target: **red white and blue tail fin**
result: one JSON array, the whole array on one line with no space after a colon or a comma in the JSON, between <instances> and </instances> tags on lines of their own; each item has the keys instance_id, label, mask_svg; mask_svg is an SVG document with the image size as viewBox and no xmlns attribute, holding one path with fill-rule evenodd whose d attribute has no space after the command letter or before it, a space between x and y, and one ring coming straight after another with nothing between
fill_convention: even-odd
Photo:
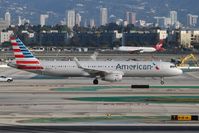
<instances>
[{"instance_id":1,"label":"red white and blue tail fin","mask_svg":"<svg viewBox=\"0 0 199 133\"><path fill-rule=\"evenodd\" d=\"M166 50L163 48L163 40L161 40L155 45L154 49L155 47L156 51L160 51L161 52Z\"/></svg>"},{"instance_id":2,"label":"red white and blue tail fin","mask_svg":"<svg viewBox=\"0 0 199 133\"><path fill-rule=\"evenodd\" d=\"M16 62L16 64L17 68L21 69L32 70L38 70L43 69L43 68L40 63L40 62L28 49L19 38L17 38L11 37L11 42L15 58Z\"/></svg>"}]
</instances>

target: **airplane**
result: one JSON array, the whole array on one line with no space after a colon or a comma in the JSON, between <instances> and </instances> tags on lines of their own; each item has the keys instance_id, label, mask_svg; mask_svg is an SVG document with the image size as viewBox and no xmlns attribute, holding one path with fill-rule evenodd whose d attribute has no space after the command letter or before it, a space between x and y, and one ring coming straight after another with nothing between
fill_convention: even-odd
<instances>
[{"instance_id":1,"label":"airplane","mask_svg":"<svg viewBox=\"0 0 199 133\"><path fill-rule=\"evenodd\" d=\"M169 62L155 61L96 61L79 61L75 58L71 61L45 61L37 59L28 49L20 39L11 37L11 42L15 59L14 61L8 63L8 66L13 67L18 69L43 75L55 76L66 77L66 78L71 77L87 77L94 78L93 84L98 84L100 79L104 81L114 82L121 81L125 77L161 77L161 84L164 84L164 77L168 77L180 75L183 73L181 69L178 68L173 64Z\"/></svg>"},{"instance_id":2,"label":"airplane","mask_svg":"<svg viewBox=\"0 0 199 133\"><path fill-rule=\"evenodd\" d=\"M161 41L159 42L153 47L141 47L127 46L121 46L117 48L117 51L120 51L134 53L148 53L158 51L159 52L166 51L164 50L166 49L162 48L163 44L163 40L159 40Z\"/></svg>"}]
</instances>

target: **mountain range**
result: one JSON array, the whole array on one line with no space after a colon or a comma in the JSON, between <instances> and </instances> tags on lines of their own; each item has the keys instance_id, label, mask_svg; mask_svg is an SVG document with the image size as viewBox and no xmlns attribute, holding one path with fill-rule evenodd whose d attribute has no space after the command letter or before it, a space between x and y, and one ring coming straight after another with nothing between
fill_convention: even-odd
<instances>
[{"instance_id":1,"label":"mountain range","mask_svg":"<svg viewBox=\"0 0 199 133\"><path fill-rule=\"evenodd\" d=\"M92 18L98 21L99 19L99 8L104 7L108 8L109 16L114 16L117 18L125 19L125 13L128 11L134 11L137 15L137 19L145 20L148 22L155 22L154 16L164 16L168 17L169 11L174 10L178 12L178 20L184 24L186 23L186 15L189 13L199 15L199 8L198 10L199 0L0 0L0 18L3 18L5 12L8 11L12 14L12 23L15 24L18 20L18 16L29 19L34 24L39 24L39 20L40 14L48 13L50 17L49 16L48 24L56 24L61 22L59 21L66 19L66 10L74 9L79 12L84 20L88 20Z\"/></svg>"}]
</instances>

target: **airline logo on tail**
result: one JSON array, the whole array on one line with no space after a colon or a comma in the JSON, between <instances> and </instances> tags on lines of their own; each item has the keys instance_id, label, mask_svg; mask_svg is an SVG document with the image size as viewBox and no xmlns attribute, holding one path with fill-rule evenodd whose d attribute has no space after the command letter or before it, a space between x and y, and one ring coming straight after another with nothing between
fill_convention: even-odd
<instances>
[{"instance_id":1,"label":"airline logo on tail","mask_svg":"<svg viewBox=\"0 0 199 133\"><path fill-rule=\"evenodd\" d=\"M163 44L163 40L159 40L161 41L157 43L154 48L157 50L155 51L161 51L159 52L166 51L164 50L166 49L162 48Z\"/></svg>"},{"instance_id":2,"label":"airline logo on tail","mask_svg":"<svg viewBox=\"0 0 199 133\"><path fill-rule=\"evenodd\" d=\"M43 69L43 68L40 63L40 61L36 58L34 56L26 47L20 39L18 38L11 37L11 42L14 54L16 60L16 64L17 68L21 69L32 70L38 70Z\"/></svg>"}]
</instances>

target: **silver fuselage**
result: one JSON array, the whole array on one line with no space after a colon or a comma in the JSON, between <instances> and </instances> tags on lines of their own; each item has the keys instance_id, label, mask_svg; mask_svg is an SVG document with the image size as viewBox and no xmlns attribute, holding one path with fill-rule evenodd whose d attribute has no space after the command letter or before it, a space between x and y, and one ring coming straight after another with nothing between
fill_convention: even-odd
<instances>
[{"instance_id":1,"label":"silver fuselage","mask_svg":"<svg viewBox=\"0 0 199 133\"><path fill-rule=\"evenodd\" d=\"M118 51L131 52L138 51L142 53L147 52L154 52L157 50L155 48L151 47L140 47L126 46L122 46L118 48Z\"/></svg>"},{"instance_id":2,"label":"silver fuselage","mask_svg":"<svg viewBox=\"0 0 199 133\"><path fill-rule=\"evenodd\" d=\"M182 74L182 70L177 68L171 63L167 62L143 61L79 61L79 64L85 68L102 71L117 72L121 72L123 73L123 77L165 77L176 76ZM75 61L40 61L41 65L44 68L40 70L25 70L28 71L33 72L38 74L55 76L68 77L92 77L92 75L91 75L82 69L78 67Z\"/></svg>"}]
</instances>

